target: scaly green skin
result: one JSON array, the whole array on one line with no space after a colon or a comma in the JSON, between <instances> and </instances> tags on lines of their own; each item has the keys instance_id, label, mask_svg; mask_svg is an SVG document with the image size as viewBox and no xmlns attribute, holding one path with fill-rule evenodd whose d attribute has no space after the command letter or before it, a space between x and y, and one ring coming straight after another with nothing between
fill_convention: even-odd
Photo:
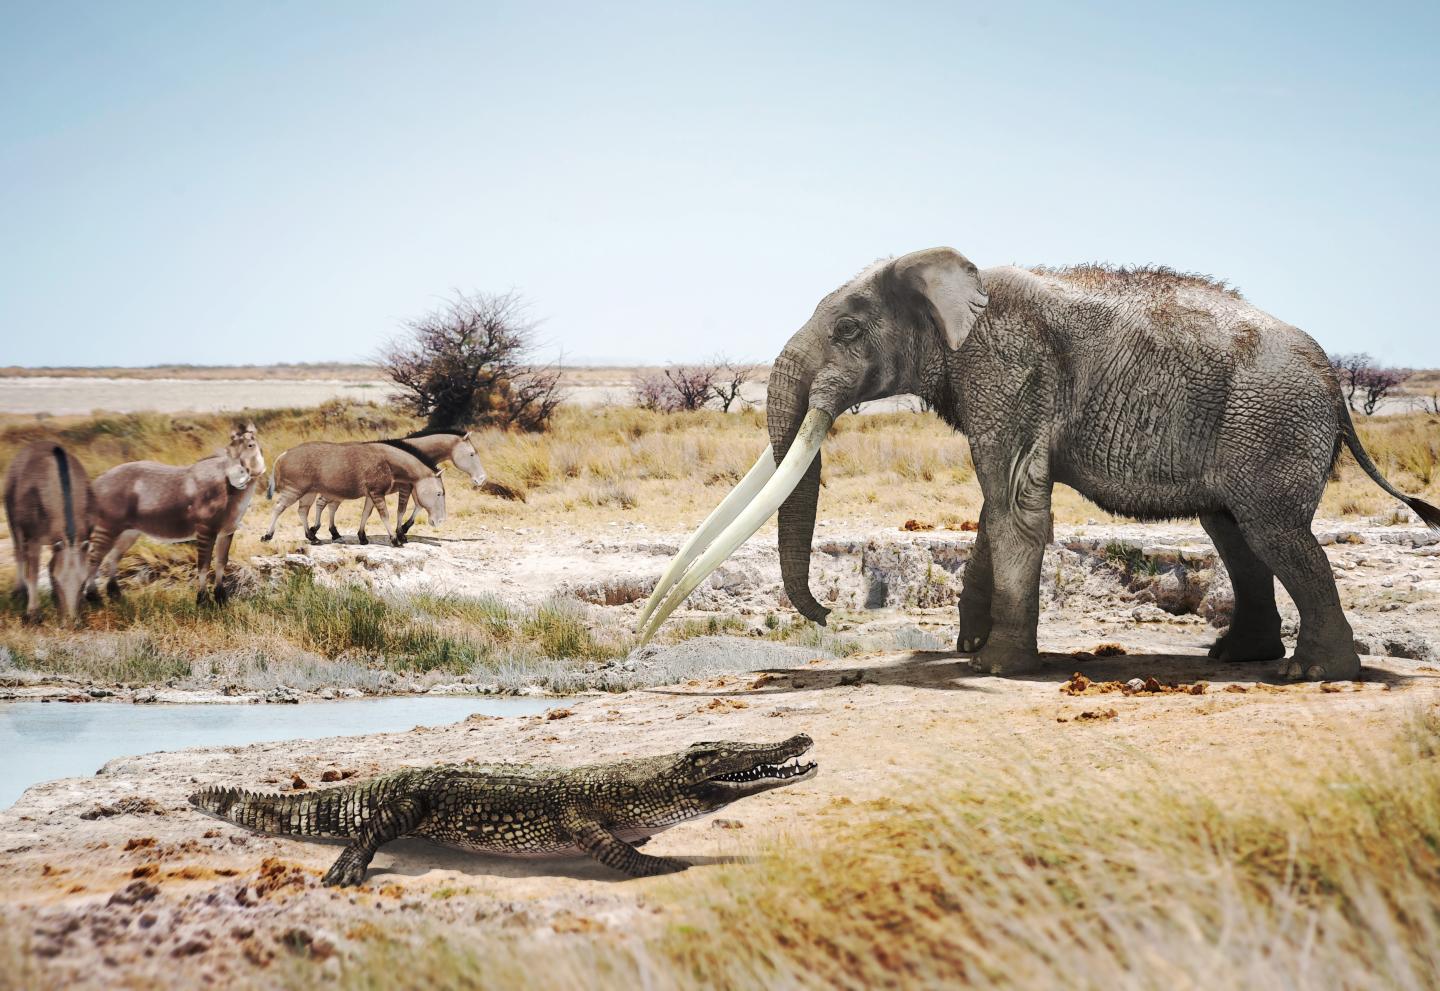
<instances>
[{"instance_id":1,"label":"scaly green skin","mask_svg":"<svg viewBox=\"0 0 1440 991\"><path fill-rule=\"evenodd\" d=\"M322 880L327 886L360 884L376 851L385 843L410 834L462 849L507 856L540 857L585 854L632 877L671 873L689 866L683 861L646 855L635 849L658 831L716 811L738 799L814 777L815 763L787 763L812 747L809 736L799 735L776 745L731 742L697 743L677 754L562 770L531 765L448 765L404 769L364 782L288 795L252 793L215 785L190 796L190 803L202 811L253 830L276 835L343 838L351 840Z\"/></svg>"}]
</instances>

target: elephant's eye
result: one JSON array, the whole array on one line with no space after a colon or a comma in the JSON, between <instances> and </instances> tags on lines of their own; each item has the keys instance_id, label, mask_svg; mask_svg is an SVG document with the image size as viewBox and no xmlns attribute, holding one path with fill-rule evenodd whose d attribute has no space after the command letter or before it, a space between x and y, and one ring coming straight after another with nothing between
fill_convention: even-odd
<instances>
[{"instance_id":1,"label":"elephant's eye","mask_svg":"<svg viewBox=\"0 0 1440 991\"><path fill-rule=\"evenodd\" d=\"M851 317L843 317L835 323L833 331L834 340L845 342L855 341L861 334L863 329L860 323Z\"/></svg>"}]
</instances>

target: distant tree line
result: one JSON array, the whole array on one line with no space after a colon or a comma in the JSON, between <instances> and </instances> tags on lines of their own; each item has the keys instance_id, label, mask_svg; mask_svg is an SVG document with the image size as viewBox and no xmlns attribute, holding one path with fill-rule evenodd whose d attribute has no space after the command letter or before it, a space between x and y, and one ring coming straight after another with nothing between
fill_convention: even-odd
<instances>
[{"instance_id":1,"label":"distant tree line","mask_svg":"<svg viewBox=\"0 0 1440 991\"><path fill-rule=\"evenodd\" d=\"M712 406L728 413L732 407L750 405L742 394L744 385L757 377L756 365L735 361L722 355L707 362L672 366L657 371L641 373L633 378L632 384L636 405L643 409L666 412L691 411Z\"/></svg>"}]
</instances>

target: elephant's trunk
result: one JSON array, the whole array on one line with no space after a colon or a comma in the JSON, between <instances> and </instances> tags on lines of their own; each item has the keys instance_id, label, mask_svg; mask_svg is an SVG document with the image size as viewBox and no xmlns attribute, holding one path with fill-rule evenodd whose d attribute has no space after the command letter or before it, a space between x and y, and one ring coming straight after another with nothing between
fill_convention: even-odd
<instances>
[{"instance_id":1,"label":"elephant's trunk","mask_svg":"<svg viewBox=\"0 0 1440 991\"><path fill-rule=\"evenodd\" d=\"M784 589L795 608L805 617L823 626L830 610L820 605L810 591L808 577L821 474L821 457L818 453L797 485L778 510L778 549ZM793 443L807 410L810 385L819 362L801 342L792 341L777 359L772 368L767 389L767 425L776 462L783 459Z\"/></svg>"}]
</instances>

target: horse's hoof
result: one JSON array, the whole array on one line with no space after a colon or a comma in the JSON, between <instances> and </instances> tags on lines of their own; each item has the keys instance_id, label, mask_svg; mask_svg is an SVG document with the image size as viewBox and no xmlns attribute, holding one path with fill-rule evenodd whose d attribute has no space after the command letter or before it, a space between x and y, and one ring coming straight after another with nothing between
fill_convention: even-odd
<instances>
[{"instance_id":1,"label":"horse's hoof","mask_svg":"<svg viewBox=\"0 0 1440 991\"><path fill-rule=\"evenodd\" d=\"M361 544L368 544L369 542L367 535L363 532L358 534L358 542Z\"/></svg>"},{"instance_id":2,"label":"horse's hoof","mask_svg":"<svg viewBox=\"0 0 1440 991\"><path fill-rule=\"evenodd\" d=\"M228 601L230 594L226 587L222 584L218 584L214 587L213 594L214 600L217 605L224 605Z\"/></svg>"}]
</instances>

